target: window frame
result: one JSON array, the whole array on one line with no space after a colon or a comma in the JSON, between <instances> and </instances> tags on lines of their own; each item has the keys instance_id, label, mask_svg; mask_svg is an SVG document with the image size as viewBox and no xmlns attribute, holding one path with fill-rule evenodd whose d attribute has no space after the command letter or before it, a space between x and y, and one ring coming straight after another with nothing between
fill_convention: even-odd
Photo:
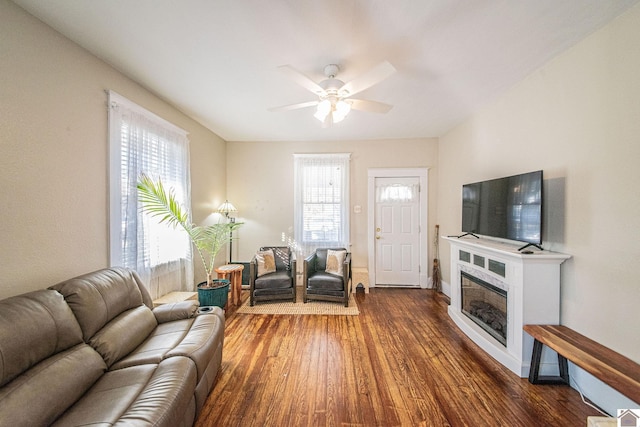
<instances>
[{"instance_id":1,"label":"window frame","mask_svg":"<svg viewBox=\"0 0 640 427\"><path fill-rule=\"evenodd\" d=\"M175 142L179 150L183 152L182 163L176 161L171 167L177 168L186 183L177 191L184 194L183 202L190 206L190 171L188 134L187 132L113 91L108 91L108 113L109 178L109 266L127 266L136 270L154 298L172 290L193 290L193 268L191 243L186 235L185 253L176 259L162 261L151 265L151 255L142 268L139 259L137 267L126 265L123 247L125 238L123 219L123 178L123 160L127 157L123 151L122 133L125 125L117 109L141 116L150 123L150 128L144 130L152 134L151 140L162 140L163 145ZM139 245L142 228L149 228L147 217L139 214L143 222L139 223L134 245ZM177 135L178 141L172 141L171 137L159 134L166 131L168 135ZM138 176L126 178L136 186ZM140 212L140 205L137 201L136 211ZM179 283L171 284L171 280L179 280ZM130 188L129 191L138 191Z\"/></svg>"},{"instance_id":2,"label":"window frame","mask_svg":"<svg viewBox=\"0 0 640 427\"><path fill-rule=\"evenodd\" d=\"M351 153L332 153L328 154L294 154L294 236L296 244L306 253L310 253L317 248L344 247L348 249L350 242L350 157ZM338 223L335 238L326 240L322 239L310 239L308 234L313 232L309 226L308 217L305 213L314 210L313 206L320 207L320 211L325 210L326 206L335 205L327 212L335 218L316 218L316 222L328 221L334 224ZM323 179L339 179L339 195L328 195L329 186L317 187L319 176L310 176L309 169L318 167L336 168L340 170L327 174L321 174ZM314 193L312 197L309 193L310 191ZM311 186L315 186L312 191ZM309 200L310 196L314 200Z\"/></svg>"}]
</instances>

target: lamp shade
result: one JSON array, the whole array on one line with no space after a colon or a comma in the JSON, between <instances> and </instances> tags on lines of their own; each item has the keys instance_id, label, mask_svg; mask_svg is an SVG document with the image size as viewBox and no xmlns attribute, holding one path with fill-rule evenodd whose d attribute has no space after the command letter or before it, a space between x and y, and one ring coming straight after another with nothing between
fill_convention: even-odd
<instances>
[{"instance_id":1,"label":"lamp shade","mask_svg":"<svg viewBox=\"0 0 640 427\"><path fill-rule=\"evenodd\" d=\"M236 212L237 212L237 210L234 205L227 200L225 200L225 202L218 207L218 212L223 214L228 217L229 213Z\"/></svg>"}]
</instances>

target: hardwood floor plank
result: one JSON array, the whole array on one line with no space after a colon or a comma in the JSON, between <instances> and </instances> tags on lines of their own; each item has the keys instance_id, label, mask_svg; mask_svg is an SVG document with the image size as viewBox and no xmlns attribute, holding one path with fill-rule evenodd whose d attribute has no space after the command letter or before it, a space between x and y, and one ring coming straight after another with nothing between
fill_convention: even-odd
<instances>
[{"instance_id":1,"label":"hardwood floor plank","mask_svg":"<svg viewBox=\"0 0 640 427\"><path fill-rule=\"evenodd\" d=\"M459 331L448 315L446 297L431 290L374 288L369 294L358 292L356 298L361 314L357 316L306 316L237 314L232 310L227 313L223 362L214 387L195 426L506 426L584 426L588 415L599 415L596 411L583 404L577 392L565 386L533 386L496 362Z\"/></svg>"}]
</instances>

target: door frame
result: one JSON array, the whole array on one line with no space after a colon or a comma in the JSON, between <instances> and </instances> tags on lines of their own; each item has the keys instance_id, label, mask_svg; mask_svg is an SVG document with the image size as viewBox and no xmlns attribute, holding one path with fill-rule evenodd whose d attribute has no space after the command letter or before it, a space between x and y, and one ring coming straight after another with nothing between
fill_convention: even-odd
<instances>
[{"instance_id":1,"label":"door frame","mask_svg":"<svg viewBox=\"0 0 640 427\"><path fill-rule=\"evenodd\" d=\"M418 177L420 185L419 222L420 228L419 247L420 251L419 256L419 286L422 288L427 288L428 282L428 250L429 246L428 241L428 172L429 168L370 168L368 171L368 218L367 222L368 228L367 234L368 238L368 270L370 287L376 287L375 248L375 178L411 177Z\"/></svg>"}]
</instances>

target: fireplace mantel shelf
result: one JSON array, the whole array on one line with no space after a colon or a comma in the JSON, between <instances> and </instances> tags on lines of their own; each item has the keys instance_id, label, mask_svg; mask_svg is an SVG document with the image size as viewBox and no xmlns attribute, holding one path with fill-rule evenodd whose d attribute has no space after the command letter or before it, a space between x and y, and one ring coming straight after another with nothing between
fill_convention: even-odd
<instances>
[{"instance_id":1,"label":"fireplace mantel shelf","mask_svg":"<svg viewBox=\"0 0 640 427\"><path fill-rule=\"evenodd\" d=\"M450 245L451 251L450 258L451 304L448 309L450 317L462 331L485 351L505 366L521 377L528 377L530 357L534 340L523 331L524 324L558 324L560 316L560 265L571 256L562 253L534 250L533 254L523 254L517 250L522 246L488 239L469 237L443 237ZM506 344L499 342L463 313L461 305L462 272L468 274L507 291L507 333Z\"/></svg>"},{"instance_id":2,"label":"fireplace mantel shelf","mask_svg":"<svg viewBox=\"0 0 640 427\"><path fill-rule=\"evenodd\" d=\"M534 248L531 254L524 254L517 249L523 245L522 243L512 244L500 241L484 238L476 238L468 236L460 238L443 236L442 238L450 242L475 248L480 248L498 253L504 256L511 257L527 261L531 261L540 260L544 261L553 260L563 261L570 258L570 255L545 250L541 251Z\"/></svg>"}]
</instances>

